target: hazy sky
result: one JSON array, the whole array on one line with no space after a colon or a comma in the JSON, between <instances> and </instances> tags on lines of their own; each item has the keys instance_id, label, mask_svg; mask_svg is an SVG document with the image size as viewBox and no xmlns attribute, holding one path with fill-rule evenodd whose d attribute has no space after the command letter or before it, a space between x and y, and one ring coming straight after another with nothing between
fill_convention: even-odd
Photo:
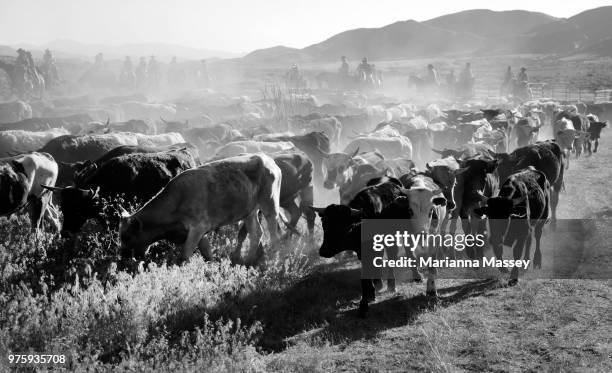
<instances>
[{"instance_id":1,"label":"hazy sky","mask_svg":"<svg viewBox=\"0 0 612 373\"><path fill-rule=\"evenodd\" d=\"M558 17L568 17L585 10L604 5L612 5L610 0L554 1L525 0L499 1L484 0L424 1L392 0L95 0L0 0L0 44L30 43L41 44L57 39L69 39L90 43L119 44L134 42L165 42L194 47L239 52L278 45L283 45L300 48L323 40L338 32L361 27L378 27L400 20L414 19L420 21L465 9L484 8L496 10L521 9L543 12Z\"/></svg>"}]
</instances>

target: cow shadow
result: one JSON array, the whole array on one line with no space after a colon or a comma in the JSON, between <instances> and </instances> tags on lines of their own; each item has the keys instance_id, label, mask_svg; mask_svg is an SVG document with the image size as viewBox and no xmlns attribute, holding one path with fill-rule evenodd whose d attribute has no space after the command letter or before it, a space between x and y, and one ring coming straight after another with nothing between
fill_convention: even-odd
<instances>
[{"instance_id":1,"label":"cow shadow","mask_svg":"<svg viewBox=\"0 0 612 373\"><path fill-rule=\"evenodd\" d=\"M438 308L444 308L472 297L486 295L488 291L505 286L497 279L481 279L472 281L459 285L438 289L439 297L434 300L423 293L410 297L406 297L400 294L370 305L368 319L358 319L356 310L352 309L344 312L338 313L334 319L329 321L327 326L319 330L314 336L330 340L334 343L359 340L368 340L376 338L385 330L414 324L421 314L432 311ZM423 286L421 283L413 286Z\"/></svg>"},{"instance_id":2,"label":"cow shadow","mask_svg":"<svg viewBox=\"0 0 612 373\"><path fill-rule=\"evenodd\" d=\"M410 297L381 295L381 301L371 304L369 319L362 319L357 316L356 308L361 295L360 280L361 270L358 265L346 269L351 260L317 266L312 273L285 289L276 291L264 290L252 292L240 297L229 297L212 309L206 310L212 319L222 318L229 319L240 318L243 325L258 322L264 325L259 345L264 351L273 352L282 351L302 337L306 330L309 338L322 338L326 340L336 342L375 338L380 332L390 328L412 324L420 315L437 307L446 307L470 297L481 295L487 291L501 286L497 279L477 280L455 286L438 289L440 297L434 302L423 294ZM424 284L408 285L416 286L424 292Z\"/></svg>"}]
</instances>

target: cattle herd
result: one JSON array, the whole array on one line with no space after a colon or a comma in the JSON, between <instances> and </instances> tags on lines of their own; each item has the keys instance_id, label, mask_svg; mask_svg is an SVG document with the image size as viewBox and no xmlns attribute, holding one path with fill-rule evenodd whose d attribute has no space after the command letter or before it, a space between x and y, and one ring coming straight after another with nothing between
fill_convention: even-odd
<instances>
[{"instance_id":1,"label":"cattle herd","mask_svg":"<svg viewBox=\"0 0 612 373\"><path fill-rule=\"evenodd\" d=\"M119 223L104 228L117 230L122 260L143 260L149 245L165 239L182 247L182 259L187 260L197 248L207 260L214 256L207 234L227 225L239 224L237 246L231 254L232 262L256 266L265 255L263 226L269 234L269 246L283 250L283 233L309 235L313 240L318 215L324 235L319 254L327 259L347 250L360 254L360 227L362 219L393 218L412 219L415 231L457 230L459 221L463 233L486 230L488 242L499 259L509 231L514 232L514 258L530 257L532 234L535 239L534 267L541 266L540 238L547 223L554 229L557 205L564 191L564 175L573 158L597 154L601 131L612 117L612 103L557 102L550 100L529 101L516 106L505 103L494 105L388 103L383 98L352 100L348 94L344 98L298 97L299 114L280 115L274 101L234 98L206 90L198 97L187 97L164 103L152 103L140 95L96 99L90 96L59 98L54 100L0 104L0 118L17 119L0 125L0 217L28 211L34 231L56 232L76 245L84 224L89 218L106 222L103 200L120 196L143 203L133 214L124 205L118 208ZM361 314L366 314L378 281L362 280ZM436 296L434 267L427 271L426 295ZM250 244L246 255L242 255L242 244L248 234ZM307 230L300 233L299 218L305 217ZM513 268L509 281L516 284L519 273ZM483 252L466 252L473 259ZM396 283L389 279L388 288L393 289ZM419 255L437 255L428 251Z\"/></svg>"}]
</instances>

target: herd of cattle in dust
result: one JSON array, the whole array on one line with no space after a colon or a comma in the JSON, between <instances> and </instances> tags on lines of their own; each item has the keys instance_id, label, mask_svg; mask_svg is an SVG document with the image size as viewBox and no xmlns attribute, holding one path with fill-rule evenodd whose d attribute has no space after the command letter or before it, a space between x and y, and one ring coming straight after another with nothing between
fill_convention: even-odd
<instances>
[{"instance_id":1,"label":"herd of cattle in dust","mask_svg":"<svg viewBox=\"0 0 612 373\"><path fill-rule=\"evenodd\" d=\"M232 97L210 90L202 90L190 97L162 103L151 103L142 95L116 96L94 99L90 96L28 102L16 101L0 104L0 182L0 217L29 212L33 230L55 232L76 242L87 219L104 220L102 200L119 196L144 203L132 214L122 208L118 231L121 259L141 260L151 244L165 239L182 247L182 259L187 260L196 249L209 261L213 256L207 234L227 225L239 223L237 244L231 255L231 261L255 266L265 257L264 226L269 235L268 247L283 249L284 235L300 234L314 237L315 224L321 224L324 236L318 254L329 259L346 250L360 254L360 220L382 218L411 219L415 232L457 231L459 223L464 233L481 231L489 218L486 238L496 257L501 258L504 243L513 242L515 259L530 258L532 235L535 242L533 261L535 269L541 265L540 241L545 225L555 226L557 204L564 191L564 174L576 157L596 156L602 131L612 117L612 103L557 102L549 100L491 104L440 103L432 104L392 103L364 93L336 92L332 99L324 93L294 93L291 100L300 113L279 118L275 102L242 96ZM361 281L362 297L358 311L364 316L379 284L374 279ZM427 296L436 296L435 268L424 269ZM437 256L435 249L420 248L414 255ZM518 281L518 270L510 272L510 284ZM249 244L243 256L242 245L248 235ZM482 256L482 252L467 252L471 258ZM303 216L307 232L297 224ZM389 279L387 287L393 289L396 283Z\"/></svg>"}]
</instances>

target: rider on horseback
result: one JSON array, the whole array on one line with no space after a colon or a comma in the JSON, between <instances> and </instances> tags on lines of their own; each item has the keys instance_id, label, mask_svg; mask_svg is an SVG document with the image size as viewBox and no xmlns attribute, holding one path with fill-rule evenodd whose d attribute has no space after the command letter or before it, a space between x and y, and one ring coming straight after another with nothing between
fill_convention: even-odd
<instances>
[{"instance_id":1,"label":"rider on horseback","mask_svg":"<svg viewBox=\"0 0 612 373\"><path fill-rule=\"evenodd\" d=\"M361 77L364 81L368 79L371 75L372 71L371 65L368 62L367 57L362 58L362 62L358 65L357 70L357 75Z\"/></svg>"},{"instance_id":2,"label":"rider on horseback","mask_svg":"<svg viewBox=\"0 0 612 373\"><path fill-rule=\"evenodd\" d=\"M126 56L123 65L122 70L120 74L120 83L124 86L128 88L132 88L134 86L136 78L135 75L132 62L129 56Z\"/></svg>"},{"instance_id":3,"label":"rider on horseback","mask_svg":"<svg viewBox=\"0 0 612 373\"><path fill-rule=\"evenodd\" d=\"M471 67L471 63L467 62L463 71L461 72L459 80L459 85L463 90L462 94L465 98L469 98L473 97L474 93L474 78Z\"/></svg>"},{"instance_id":4,"label":"rider on horseback","mask_svg":"<svg viewBox=\"0 0 612 373\"><path fill-rule=\"evenodd\" d=\"M529 80L528 76L526 72L526 68L525 67L521 67L520 71L517 77L517 80L526 84L527 84Z\"/></svg>"},{"instance_id":5,"label":"rider on horseback","mask_svg":"<svg viewBox=\"0 0 612 373\"><path fill-rule=\"evenodd\" d=\"M348 59L344 56L342 56L341 59L341 66L339 69L339 75L344 78L348 77L349 75L349 66L347 60Z\"/></svg>"},{"instance_id":6,"label":"rider on horseback","mask_svg":"<svg viewBox=\"0 0 612 373\"><path fill-rule=\"evenodd\" d=\"M506 96L510 94L512 90L512 87L514 79L514 74L513 74L511 66L508 66L506 72L504 76L504 79L500 89L500 96Z\"/></svg>"}]
</instances>

